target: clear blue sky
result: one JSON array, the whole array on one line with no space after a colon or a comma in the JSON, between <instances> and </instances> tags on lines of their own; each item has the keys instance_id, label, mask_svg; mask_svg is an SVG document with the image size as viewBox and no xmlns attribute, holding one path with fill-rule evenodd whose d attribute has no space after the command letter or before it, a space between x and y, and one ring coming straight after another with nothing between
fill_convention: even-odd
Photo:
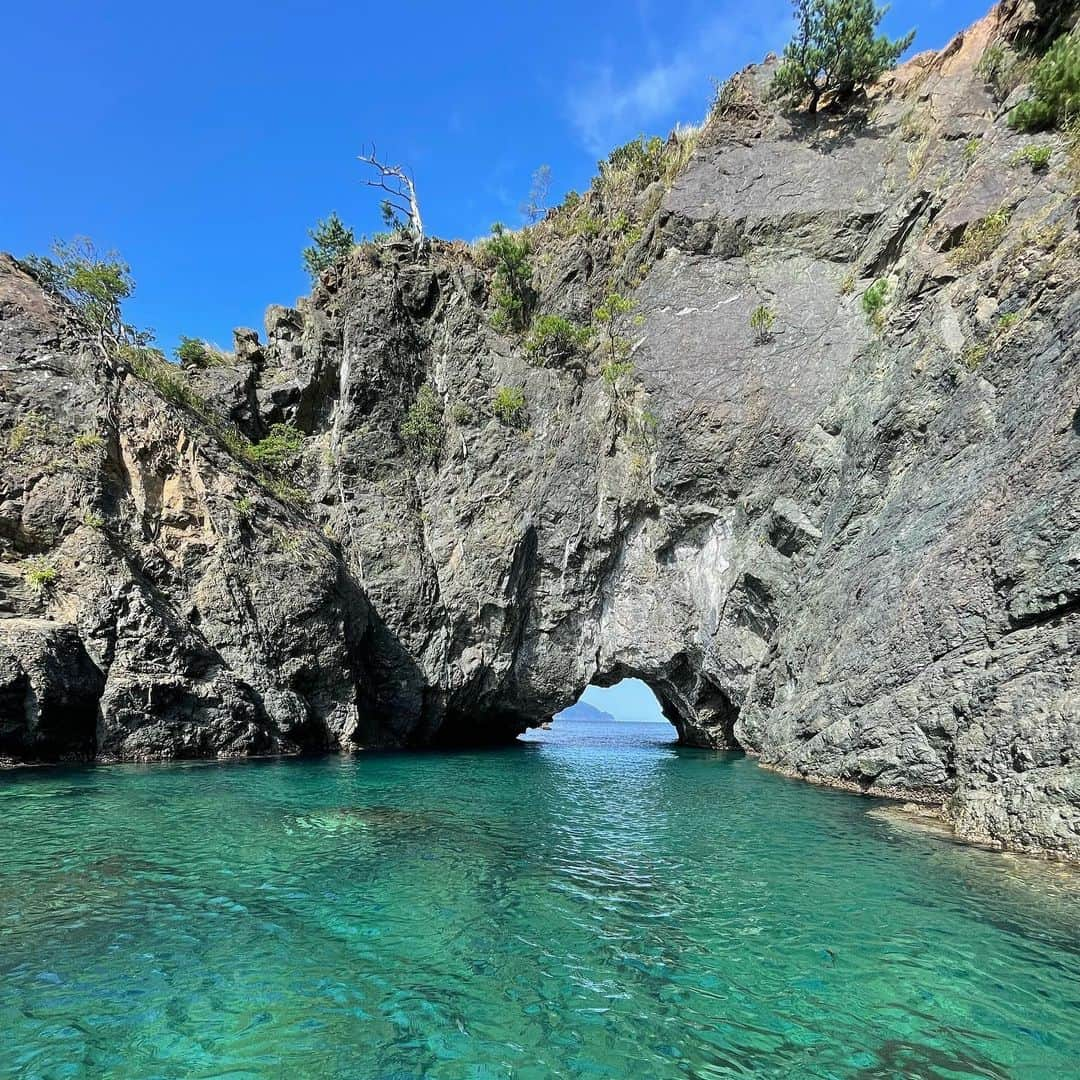
<instances>
[{"instance_id":1,"label":"clear blue sky","mask_svg":"<svg viewBox=\"0 0 1080 1080\"><path fill-rule=\"evenodd\" d=\"M518 209L537 165L551 165L554 197L586 186L600 155L639 132L666 133L674 123L700 120L711 94L710 83L782 46L791 29L788 0L662 2L658 0L369 4L310 0L224 0L178 4L56 0L7 6L0 51L7 92L0 128L0 248L19 254L45 251L53 238L85 235L128 258L139 286L127 313L136 324L154 327L166 349L184 332L229 346L233 325L260 325L268 302L291 303L307 289L299 258L308 227L333 208L360 232L378 229L377 199L362 185L357 153L373 139L383 154L413 166L430 232L469 239L485 233L494 219L519 224ZM896 2L884 25L893 35L917 26L916 48L938 47L985 11L989 0L918 3Z\"/></svg>"},{"instance_id":2,"label":"clear blue sky","mask_svg":"<svg viewBox=\"0 0 1080 1080\"><path fill-rule=\"evenodd\" d=\"M642 722L666 720L659 703L647 684L637 679L627 678L610 687L589 686L580 699L609 714L619 721L635 721Z\"/></svg>"}]
</instances>

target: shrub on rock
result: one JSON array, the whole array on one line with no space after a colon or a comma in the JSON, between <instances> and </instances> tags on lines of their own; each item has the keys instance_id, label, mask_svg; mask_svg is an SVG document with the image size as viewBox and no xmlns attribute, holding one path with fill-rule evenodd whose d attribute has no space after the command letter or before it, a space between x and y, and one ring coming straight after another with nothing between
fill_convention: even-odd
<instances>
[{"instance_id":1,"label":"shrub on rock","mask_svg":"<svg viewBox=\"0 0 1080 1080\"><path fill-rule=\"evenodd\" d=\"M1080 114L1080 34L1068 33L1058 38L1035 67L1031 80L1031 96L1016 106L1009 115L1010 125L1021 130L1036 131L1062 124Z\"/></svg>"}]
</instances>

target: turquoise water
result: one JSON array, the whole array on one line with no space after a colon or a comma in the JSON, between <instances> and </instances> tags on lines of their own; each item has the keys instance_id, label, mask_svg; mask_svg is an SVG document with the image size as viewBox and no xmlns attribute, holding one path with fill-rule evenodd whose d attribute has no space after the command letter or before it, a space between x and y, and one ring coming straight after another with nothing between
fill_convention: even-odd
<instances>
[{"instance_id":1,"label":"turquoise water","mask_svg":"<svg viewBox=\"0 0 1080 1080\"><path fill-rule=\"evenodd\" d=\"M1080 1040L1080 911L1075 874L960 846L874 815L875 802L786 780L740 756L676 749L668 725L563 724L505 751L7 773L0 777L0 1077L340 1077L359 1078L738 1077L1062 1077L1076 1074Z\"/></svg>"}]
</instances>

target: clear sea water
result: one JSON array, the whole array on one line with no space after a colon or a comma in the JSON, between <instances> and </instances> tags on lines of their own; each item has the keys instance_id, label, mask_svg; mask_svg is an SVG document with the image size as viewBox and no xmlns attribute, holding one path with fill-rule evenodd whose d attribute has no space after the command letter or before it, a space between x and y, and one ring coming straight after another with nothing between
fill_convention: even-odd
<instances>
[{"instance_id":1,"label":"clear sea water","mask_svg":"<svg viewBox=\"0 0 1080 1080\"><path fill-rule=\"evenodd\" d=\"M668 725L562 723L509 750L217 764L17 771L0 775L0 1077L107 1077L590 1078L633 1077L1070 1077L1080 1069L1080 900L1076 873L957 845L874 812L882 804L780 778L741 756L675 748Z\"/></svg>"}]
</instances>

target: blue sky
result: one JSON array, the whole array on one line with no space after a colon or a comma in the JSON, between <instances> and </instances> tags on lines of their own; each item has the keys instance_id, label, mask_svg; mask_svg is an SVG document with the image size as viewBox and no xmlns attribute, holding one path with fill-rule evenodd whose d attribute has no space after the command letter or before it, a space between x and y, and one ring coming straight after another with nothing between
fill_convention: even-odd
<instances>
[{"instance_id":1,"label":"blue sky","mask_svg":"<svg viewBox=\"0 0 1080 1080\"><path fill-rule=\"evenodd\" d=\"M645 683L637 679L628 678L610 687L589 686L580 699L609 714L619 721L662 721L666 719L655 696Z\"/></svg>"},{"instance_id":2,"label":"blue sky","mask_svg":"<svg viewBox=\"0 0 1080 1080\"><path fill-rule=\"evenodd\" d=\"M291 303L307 289L299 258L309 226L333 208L360 233L378 229L377 199L363 184L357 153L374 139L383 155L412 165L430 233L472 240L497 220L515 224L533 172L543 162L552 167L552 198L586 186L600 155L639 132L664 133L676 123L700 120L711 96L711 82L782 46L791 29L788 0L661 3L657 0L373 4L231 0L169 4L58 0L8 7L0 48L8 95L0 130L0 247L19 255L46 250L53 238L86 235L127 257L139 285L128 317L155 330L166 349L183 333L230 345L233 325L260 326L268 302ZM938 47L986 10L987 2L919 3L895 3L884 25L893 35L917 26L916 48Z\"/></svg>"}]
</instances>

